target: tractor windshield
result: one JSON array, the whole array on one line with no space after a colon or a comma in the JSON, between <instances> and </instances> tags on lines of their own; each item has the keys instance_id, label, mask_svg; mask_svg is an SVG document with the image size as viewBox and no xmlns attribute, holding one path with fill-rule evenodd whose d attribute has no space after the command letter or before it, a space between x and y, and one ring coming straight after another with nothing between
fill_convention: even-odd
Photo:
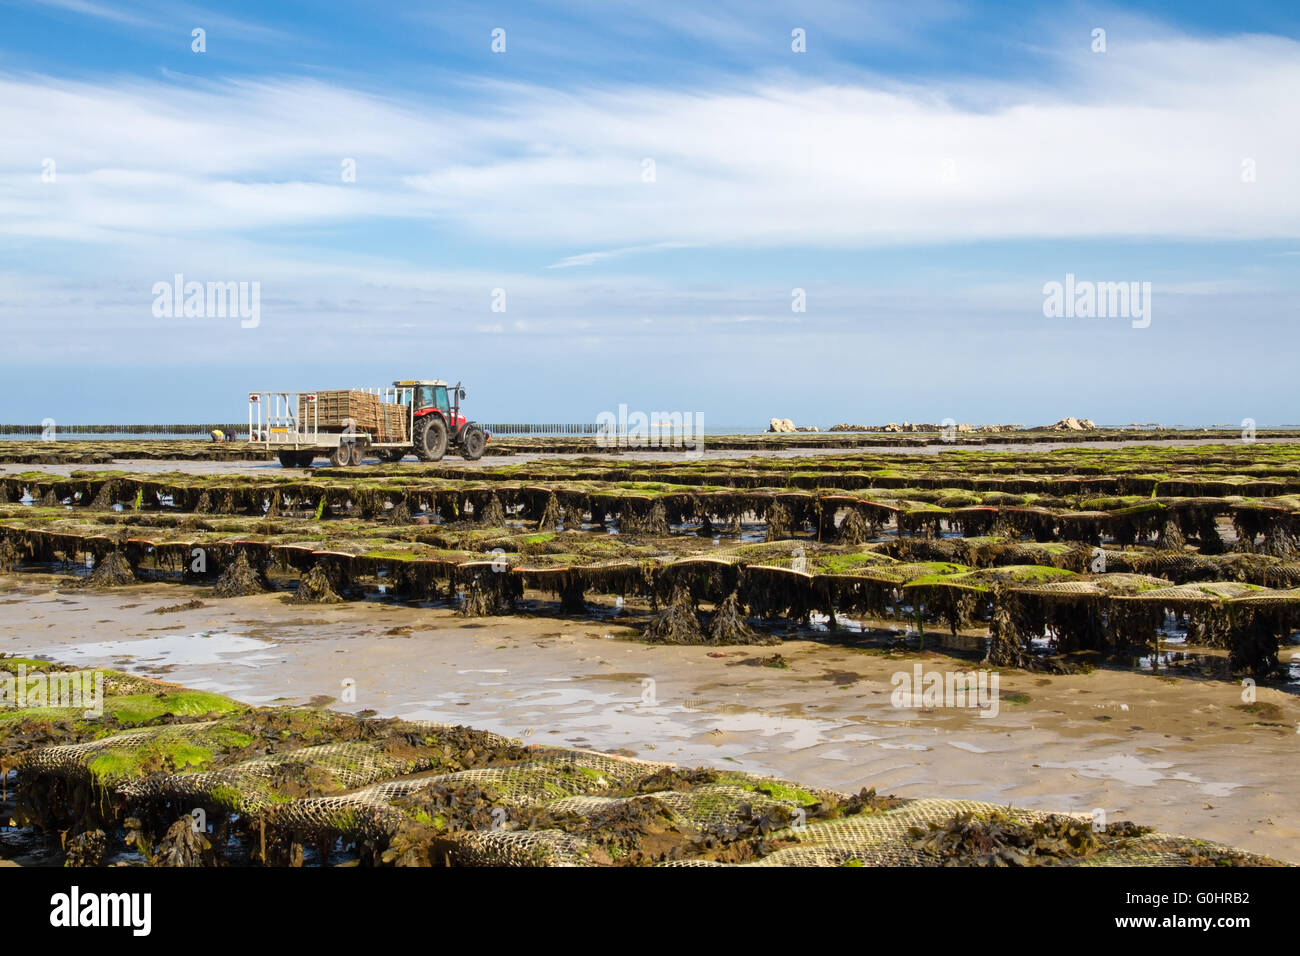
<instances>
[{"instance_id":1,"label":"tractor windshield","mask_svg":"<svg viewBox=\"0 0 1300 956\"><path fill-rule=\"evenodd\" d=\"M417 411L424 411L435 407L445 417L450 414L450 408L448 394L446 386L422 385L416 389L415 406Z\"/></svg>"}]
</instances>

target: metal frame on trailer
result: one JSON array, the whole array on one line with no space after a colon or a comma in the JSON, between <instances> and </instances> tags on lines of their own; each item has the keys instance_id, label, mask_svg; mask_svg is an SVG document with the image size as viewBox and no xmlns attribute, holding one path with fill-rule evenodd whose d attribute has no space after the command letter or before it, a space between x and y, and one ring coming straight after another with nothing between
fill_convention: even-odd
<instances>
[{"instance_id":1,"label":"metal frame on trailer","mask_svg":"<svg viewBox=\"0 0 1300 956\"><path fill-rule=\"evenodd\" d=\"M315 393L278 390L249 391L249 442L294 451L316 448L333 449L344 443L358 443L379 448L395 448L408 446L409 442L384 443L375 441L375 435L354 429L337 432L320 430ZM351 389L357 391L375 395L388 404L402 404L408 408L407 434L413 429L413 387L389 386ZM298 411L304 398L311 411L311 421L299 421Z\"/></svg>"}]
</instances>

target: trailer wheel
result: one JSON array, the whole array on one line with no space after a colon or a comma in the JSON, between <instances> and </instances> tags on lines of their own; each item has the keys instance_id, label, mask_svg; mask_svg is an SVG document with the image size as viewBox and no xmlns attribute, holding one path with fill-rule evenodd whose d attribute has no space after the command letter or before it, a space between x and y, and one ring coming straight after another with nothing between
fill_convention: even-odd
<instances>
[{"instance_id":1,"label":"trailer wheel","mask_svg":"<svg viewBox=\"0 0 1300 956\"><path fill-rule=\"evenodd\" d=\"M300 450L296 455L296 466L300 468L310 468L315 460L316 454L313 450Z\"/></svg>"},{"instance_id":2,"label":"trailer wheel","mask_svg":"<svg viewBox=\"0 0 1300 956\"><path fill-rule=\"evenodd\" d=\"M377 453L381 461L388 463L394 463L399 462L405 457L406 453L405 449L380 449Z\"/></svg>"},{"instance_id":3,"label":"trailer wheel","mask_svg":"<svg viewBox=\"0 0 1300 956\"><path fill-rule=\"evenodd\" d=\"M349 443L340 443L336 448L332 450L329 459L331 465L335 467L345 467L349 465L351 457Z\"/></svg>"},{"instance_id":4,"label":"trailer wheel","mask_svg":"<svg viewBox=\"0 0 1300 956\"><path fill-rule=\"evenodd\" d=\"M297 453L290 451L279 451L277 455L280 465L285 468L298 467L297 462Z\"/></svg>"},{"instance_id":5,"label":"trailer wheel","mask_svg":"<svg viewBox=\"0 0 1300 956\"><path fill-rule=\"evenodd\" d=\"M419 420L414 428L414 444L417 456L423 461L440 461L447 451L447 430L445 422L435 414L429 414Z\"/></svg>"},{"instance_id":6,"label":"trailer wheel","mask_svg":"<svg viewBox=\"0 0 1300 956\"><path fill-rule=\"evenodd\" d=\"M360 466L363 462L364 455L361 443L350 443L349 464L353 466Z\"/></svg>"},{"instance_id":7,"label":"trailer wheel","mask_svg":"<svg viewBox=\"0 0 1300 956\"><path fill-rule=\"evenodd\" d=\"M469 461L475 461L481 458L485 452L486 442L486 436L481 429L472 426L466 430L462 444L462 457Z\"/></svg>"}]
</instances>

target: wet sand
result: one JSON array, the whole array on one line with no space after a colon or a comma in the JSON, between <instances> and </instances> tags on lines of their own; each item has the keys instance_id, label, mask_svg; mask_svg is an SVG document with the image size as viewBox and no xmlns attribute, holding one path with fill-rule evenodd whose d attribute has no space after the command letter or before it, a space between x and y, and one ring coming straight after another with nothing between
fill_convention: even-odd
<instances>
[{"instance_id":1,"label":"wet sand","mask_svg":"<svg viewBox=\"0 0 1300 956\"><path fill-rule=\"evenodd\" d=\"M306 607L286 604L281 594L218 601L204 588L149 583L104 593L61 587L54 575L0 575L0 650L90 667L107 666L220 692L257 704L315 701L349 711L462 723L541 743L593 748L688 765L728 766L846 790L874 787L881 793L963 797L1049 810L1106 811L1108 820L1127 819L1300 862L1300 816L1293 803L1299 780L1300 699L1271 687L1257 690L1263 712L1244 712L1238 683L1106 670L1066 677L1002 671L999 714L983 718L975 708L895 709L890 676L921 663L927 671L971 670L971 663L939 653L891 653L814 640L785 641L778 647L726 648L650 646L627 638L630 632L608 621L519 616L465 619L446 609L374 603ZM165 614L150 613L197 598L207 607ZM776 651L789 663L785 670L756 663Z\"/></svg>"}]
</instances>

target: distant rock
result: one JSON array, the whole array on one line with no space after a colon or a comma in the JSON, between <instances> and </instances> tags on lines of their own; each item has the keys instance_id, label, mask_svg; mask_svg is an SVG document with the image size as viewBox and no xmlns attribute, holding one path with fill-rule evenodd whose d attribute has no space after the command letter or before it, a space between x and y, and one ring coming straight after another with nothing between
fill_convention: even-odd
<instances>
[{"instance_id":1,"label":"distant rock","mask_svg":"<svg viewBox=\"0 0 1300 956\"><path fill-rule=\"evenodd\" d=\"M1046 427L1046 430L1067 431L1087 431L1096 430L1097 426L1091 420L1085 419L1079 419L1072 417L1067 417L1051 425Z\"/></svg>"},{"instance_id":2,"label":"distant rock","mask_svg":"<svg viewBox=\"0 0 1300 956\"><path fill-rule=\"evenodd\" d=\"M792 433L797 430L792 420L788 418L772 418L770 421L768 431L775 433Z\"/></svg>"}]
</instances>

